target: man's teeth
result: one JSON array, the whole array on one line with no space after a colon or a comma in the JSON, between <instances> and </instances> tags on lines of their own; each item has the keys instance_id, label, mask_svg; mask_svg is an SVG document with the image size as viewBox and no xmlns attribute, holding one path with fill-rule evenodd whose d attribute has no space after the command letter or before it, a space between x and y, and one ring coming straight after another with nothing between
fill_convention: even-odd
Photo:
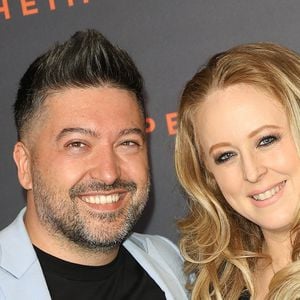
<instances>
[{"instance_id":1,"label":"man's teeth","mask_svg":"<svg viewBox=\"0 0 300 300\"><path fill-rule=\"evenodd\" d=\"M82 200L88 203L99 204L108 204L113 203L118 201L120 197L119 194L114 194L110 195L105 195L87 196L81 197Z\"/></svg>"},{"instance_id":2,"label":"man's teeth","mask_svg":"<svg viewBox=\"0 0 300 300\"><path fill-rule=\"evenodd\" d=\"M283 186L285 182L282 182L273 188L262 193L254 195L251 197L258 201L262 201L272 197L273 196L280 191Z\"/></svg>"}]
</instances>

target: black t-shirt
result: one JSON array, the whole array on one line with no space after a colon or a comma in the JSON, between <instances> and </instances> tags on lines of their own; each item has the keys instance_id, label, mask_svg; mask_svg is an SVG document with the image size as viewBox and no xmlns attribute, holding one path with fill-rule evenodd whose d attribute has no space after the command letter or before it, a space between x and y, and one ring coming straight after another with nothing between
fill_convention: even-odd
<instances>
[{"instance_id":1,"label":"black t-shirt","mask_svg":"<svg viewBox=\"0 0 300 300\"><path fill-rule=\"evenodd\" d=\"M250 296L251 297L249 292L246 288L241 294L239 298L239 300L250 300Z\"/></svg>"},{"instance_id":2,"label":"black t-shirt","mask_svg":"<svg viewBox=\"0 0 300 300\"><path fill-rule=\"evenodd\" d=\"M90 300L95 299L99 300L103 299L108 300L149 300L159 300L166 299L164 293L156 283L136 261L124 247L120 247L120 250L115 260L104 266L88 266L71 263L52 256L34 247L43 271L52 300L66 300L70 299L75 300Z\"/></svg>"}]
</instances>

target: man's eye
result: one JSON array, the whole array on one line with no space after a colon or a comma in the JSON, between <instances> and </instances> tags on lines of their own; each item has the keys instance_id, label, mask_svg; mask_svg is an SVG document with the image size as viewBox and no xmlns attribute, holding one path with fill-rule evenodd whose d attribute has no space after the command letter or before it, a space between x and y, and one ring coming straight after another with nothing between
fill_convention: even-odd
<instances>
[{"instance_id":1,"label":"man's eye","mask_svg":"<svg viewBox=\"0 0 300 300\"><path fill-rule=\"evenodd\" d=\"M266 136L260 139L258 144L257 147L265 147L270 145L279 140L280 138L279 136L271 135L267 136Z\"/></svg>"},{"instance_id":2,"label":"man's eye","mask_svg":"<svg viewBox=\"0 0 300 300\"><path fill-rule=\"evenodd\" d=\"M215 158L215 163L217 164L221 164L229 160L236 155L234 152L227 152L223 153L219 155Z\"/></svg>"},{"instance_id":3,"label":"man's eye","mask_svg":"<svg viewBox=\"0 0 300 300\"><path fill-rule=\"evenodd\" d=\"M131 147L136 146L140 146L140 144L138 142L129 140L130 141L125 141L121 143L123 146L127 146Z\"/></svg>"},{"instance_id":4,"label":"man's eye","mask_svg":"<svg viewBox=\"0 0 300 300\"><path fill-rule=\"evenodd\" d=\"M76 142L72 142L66 145L67 148L82 148L86 146L87 145L83 143L78 141L74 141Z\"/></svg>"}]
</instances>

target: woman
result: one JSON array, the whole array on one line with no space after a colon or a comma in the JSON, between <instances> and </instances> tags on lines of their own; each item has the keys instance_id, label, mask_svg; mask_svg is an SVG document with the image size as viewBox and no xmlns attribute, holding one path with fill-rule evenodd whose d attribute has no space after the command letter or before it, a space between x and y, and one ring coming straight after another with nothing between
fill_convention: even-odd
<instances>
[{"instance_id":1,"label":"woman","mask_svg":"<svg viewBox=\"0 0 300 300\"><path fill-rule=\"evenodd\" d=\"M181 233L181 249L186 261L185 270L190 279L189 285L192 291L192 299L264 299L295 299L300 297L300 242L299 226L300 222L300 160L299 156L300 142L300 57L295 53L278 45L266 43L257 43L238 46L215 56L187 83L183 93L178 115L178 127L175 158L178 177L189 198L189 211L186 217L179 222Z\"/></svg>"}]
</instances>

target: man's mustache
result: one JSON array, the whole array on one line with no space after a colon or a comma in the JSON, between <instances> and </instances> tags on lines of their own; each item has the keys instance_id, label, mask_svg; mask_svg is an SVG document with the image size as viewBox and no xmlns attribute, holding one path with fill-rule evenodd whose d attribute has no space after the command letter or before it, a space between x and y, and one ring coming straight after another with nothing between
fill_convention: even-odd
<instances>
[{"instance_id":1,"label":"man's mustache","mask_svg":"<svg viewBox=\"0 0 300 300\"><path fill-rule=\"evenodd\" d=\"M79 183L73 186L69 191L70 198L74 199L75 198L81 194L91 192L104 192L111 191L119 189L124 189L130 192L133 192L137 190L137 186L136 183L128 181L121 180L117 179L113 184L109 185L102 182L96 181L91 181L84 183Z\"/></svg>"}]
</instances>

